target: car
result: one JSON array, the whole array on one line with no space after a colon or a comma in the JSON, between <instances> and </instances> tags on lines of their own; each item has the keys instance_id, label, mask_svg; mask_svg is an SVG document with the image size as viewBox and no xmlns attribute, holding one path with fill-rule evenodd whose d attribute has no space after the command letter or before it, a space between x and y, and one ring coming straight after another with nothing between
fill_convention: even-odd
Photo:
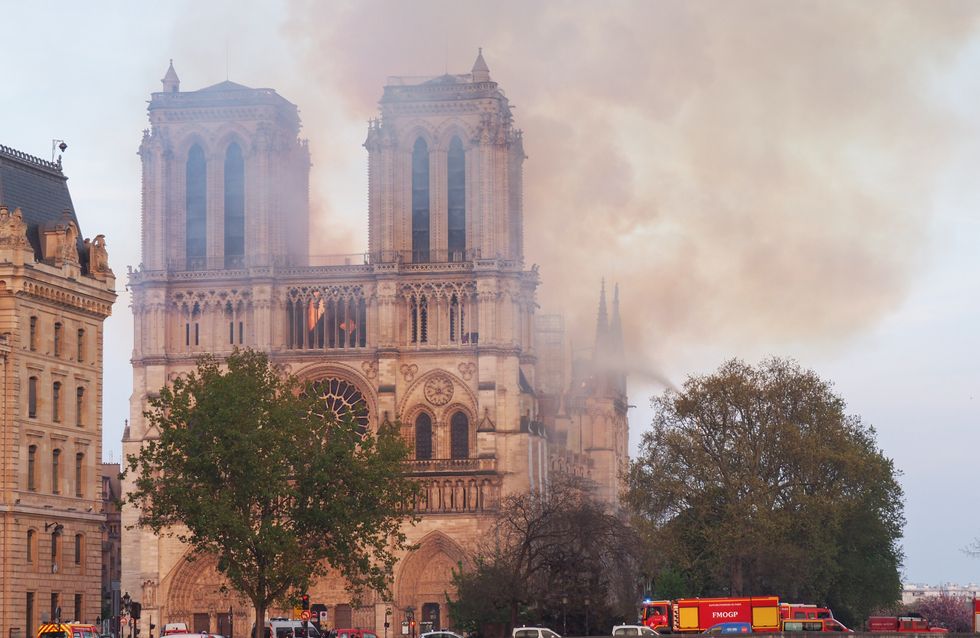
<instances>
[{"instance_id":1,"label":"car","mask_svg":"<svg viewBox=\"0 0 980 638\"><path fill-rule=\"evenodd\" d=\"M654 636L660 635L659 633L649 627L642 625L618 625L613 627L611 634L614 637L631 637Z\"/></svg>"},{"instance_id":2,"label":"car","mask_svg":"<svg viewBox=\"0 0 980 638\"><path fill-rule=\"evenodd\" d=\"M707 629L704 633L705 635L718 634L730 634L753 633L752 625L748 622L725 622L714 625Z\"/></svg>"},{"instance_id":3,"label":"car","mask_svg":"<svg viewBox=\"0 0 980 638\"><path fill-rule=\"evenodd\" d=\"M459 634L451 631L445 630L435 630L420 634L419 638L464 638Z\"/></svg>"},{"instance_id":4,"label":"car","mask_svg":"<svg viewBox=\"0 0 980 638\"><path fill-rule=\"evenodd\" d=\"M541 627L519 627L512 630L512 638L561 638L561 636L555 632L547 628Z\"/></svg>"}]
</instances>

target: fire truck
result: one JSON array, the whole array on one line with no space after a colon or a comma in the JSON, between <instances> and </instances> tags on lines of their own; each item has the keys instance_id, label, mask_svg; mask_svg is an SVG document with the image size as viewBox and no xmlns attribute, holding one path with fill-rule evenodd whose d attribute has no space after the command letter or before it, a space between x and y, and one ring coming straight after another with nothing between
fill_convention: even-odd
<instances>
[{"instance_id":1,"label":"fire truck","mask_svg":"<svg viewBox=\"0 0 980 638\"><path fill-rule=\"evenodd\" d=\"M741 622L750 623L754 632L777 632L781 630L781 617L779 599L775 596L761 597L699 598L680 599L673 601L644 601L641 612L641 622L657 631L689 633L701 633L720 623L729 622Z\"/></svg>"},{"instance_id":2,"label":"fire truck","mask_svg":"<svg viewBox=\"0 0 980 638\"><path fill-rule=\"evenodd\" d=\"M828 607L822 607L812 604L782 603L780 605L781 618L785 620L808 620L833 618L833 613Z\"/></svg>"},{"instance_id":3,"label":"fire truck","mask_svg":"<svg viewBox=\"0 0 980 638\"><path fill-rule=\"evenodd\" d=\"M52 623L41 623L36 634L36 638L98 638L99 634L99 629L94 625L86 623L70 622L65 623L57 622Z\"/></svg>"},{"instance_id":4,"label":"fire truck","mask_svg":"<svg viewBox=\"0 0 980 638\"><path fill-rule=\"evenodd\" d=\"M980 633L980 598L975 597L973 601L974 632Z\"/></svg>"},{"instance_id":5,"label":"fire truck","mask_svg":"<svg viewBox=\"0 0 980 638\"><path fill-rule=\"evenodd\" d=\"M913 633L948 633L948 629L937 627L931 627L926 619L919 616L904 616L900 617L888 616L873 616L868 618L867 625L868 632Z\"/></svg>"}]
</instances>

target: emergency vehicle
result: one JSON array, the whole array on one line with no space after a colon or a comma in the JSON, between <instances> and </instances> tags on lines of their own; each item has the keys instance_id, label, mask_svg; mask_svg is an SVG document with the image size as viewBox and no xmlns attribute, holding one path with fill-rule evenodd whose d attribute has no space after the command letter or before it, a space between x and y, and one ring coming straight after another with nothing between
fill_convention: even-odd
<instances>
[{"instance_id":1,"label":"emergency vehicle","mask_svg":"<svg viewBox=\"0 0 980 638\"><path fill-rule=\"evenodd\" d=\"M99 638L100 634L99 629L94 625L85 623L71 622L66 623L42 623L39 627L35 638Z\"/></svg>"},{"instance_id":2,"label":"emergency vehicle","mask_svg":"<svg viewBox=\"0 0 980 638\"><path fill-rule=\"evenodd\" d=\"M663 632L705 632L713 626L725 622L742 622L750 624L754 632L779 632L781 628L781 616L779 600L776 596L758 597L692 598L673 601L645 601L641 609L641 622L652 629Z\"/></svg>"},{"instance_id":3,"label":"emergency vehicle","mask_svg":"<svg viewBox=\"0 0 980 638\"><path fill-rule=\"evenodd\" d=\"M948 629L937 627L931 627L926 619L919 616L905 616L901 617L885 616L873 616L868 618L867 625L868 632L911 633L948 633Z\"/></svg>"},{"instance_id":4,"label":"emergency vehicle","mask_svg":"<svg viewBox=\"0 0 980 638\"><path fill-rule=\"evenodd\" d=\"M833 613L828 607L822 607L812 604L782 603L780 605L781 618L785 620L811 620L818 619L833 618Z\"/></svg>"}]
</instances>

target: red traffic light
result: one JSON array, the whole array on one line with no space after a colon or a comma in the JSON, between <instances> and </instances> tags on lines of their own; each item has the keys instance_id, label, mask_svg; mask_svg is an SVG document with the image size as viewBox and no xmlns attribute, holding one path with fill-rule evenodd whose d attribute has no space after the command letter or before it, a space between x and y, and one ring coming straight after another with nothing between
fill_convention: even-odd
<instances>
[{"instance_id":1,"label":"red traffic light","mask_svg":"<svg viewBox=\"0 0 980 638\"><path fill-rule=\"evenodd\" d=\"M303 610L308 610L310 606L310 598L308 594L303 594L301 597L301 606Z\"/></svg>"}]
</instances>

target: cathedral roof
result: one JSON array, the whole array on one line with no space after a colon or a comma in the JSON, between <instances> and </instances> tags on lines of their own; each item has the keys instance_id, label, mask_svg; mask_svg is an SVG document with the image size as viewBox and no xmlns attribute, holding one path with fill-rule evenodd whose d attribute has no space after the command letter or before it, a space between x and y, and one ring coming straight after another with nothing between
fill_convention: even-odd
<instances>
[{"instance_id":1,"label":"cathedral roof","mask_svg":"<svg viewBox=\"0 0 980 638\"><path fill-rule=\"evenodd\" d=\"M65 216L78 227L78 222L67 185L67 177L63 174L60 162L50 162L0 144L0 204L7 206L11 212L20 207L24 221L28 226L27 235L37 259L41 259L39 226L60 223L65 220Z\"/></svg>"},{"instance_id":2,"label":"cathedral roof","mask_svg":"<svg viewBox=\"0 0 980 638\"><path fill-rule=\"evenodd\" d=\"M193 92L194 93L221 92L226 91L250 91L255 90L250 87L234 82L228 80L203 88Z\"/></svg>"}]
</instances>

